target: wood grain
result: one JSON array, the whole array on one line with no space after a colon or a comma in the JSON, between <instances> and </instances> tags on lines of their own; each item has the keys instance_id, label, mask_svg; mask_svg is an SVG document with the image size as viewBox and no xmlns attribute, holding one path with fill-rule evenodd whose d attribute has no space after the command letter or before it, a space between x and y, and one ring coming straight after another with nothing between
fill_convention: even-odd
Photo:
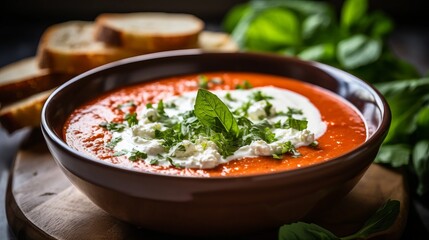
<instances>
[{"instance_id":1,"label":"wood grain","mask_svg":"<svg viewBox=\"0 0 429 240\"><path fill-rule=\"evenodd\" d=\"M171 236L137 228L114 218L96 206L70 183L53 160L42 139L38 139L27 148L20 150L12 168L7 194L7 215L9 223L14 233L21 239L160 239L190 239L186 237ZM377 237L381 239L399 239L405 226L407 217L409 200L407 192L405 179L401 173L373 164L368 170L356 187L342 200L332 208L321 209L314 213L306 221L314 222L325 227L340 236L347 235L358 229L372 213L388 199L395 199L401 201L401 211L396 223L387 231ZM256 236L244 236L243 239L277 239L277 233L273 231Z\"/></svg>"}]
</instances>

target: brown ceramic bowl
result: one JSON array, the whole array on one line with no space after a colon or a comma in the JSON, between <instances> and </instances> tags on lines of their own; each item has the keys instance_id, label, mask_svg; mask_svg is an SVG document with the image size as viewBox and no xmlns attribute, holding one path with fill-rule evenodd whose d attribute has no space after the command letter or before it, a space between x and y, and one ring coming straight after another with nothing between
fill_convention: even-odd
<instances>
[{"instance_id":1,"label":"brown ceramic bowl","mask_svg":"<svg viewBox=\"0 0 429 240\"><path fill-rule=\"evenodd\" d=\"M385 100L373 87L351 75L339 70L322 64L274 55L251 53L206 53L196 50L185 50L146 55L123 60L103 66L80 75L60 87L49 97L42 111L42 130L50 150L59 165L71 182L92 200L98 206L119 219L149 229L176 234L205 235L242 234L274 229L283 224L302 219L317 209L328 207L351 190L360 179L375 157L388 130L390 122L390 112ZM356 149L329 161L308 167L284 172L238 177L226 177L210 178L171 176L142 172L115 166L89 157L69 147L62 138L62 130L66 119L75 108L94 97L116 88L140 82L177 75L213 71L244 71L271 74L290 77L317 85L334 92L346 99L358 109L364 118L369 129L368 140Z\"/></svg>"}]
</instances>

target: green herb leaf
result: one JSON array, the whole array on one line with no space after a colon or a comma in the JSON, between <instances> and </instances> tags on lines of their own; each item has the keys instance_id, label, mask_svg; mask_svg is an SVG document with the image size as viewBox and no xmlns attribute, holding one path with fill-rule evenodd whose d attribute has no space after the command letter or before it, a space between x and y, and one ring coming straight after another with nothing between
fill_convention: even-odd
<instances>
[{"instance_id":1,"label":"green herb leaf","mask_svg":"<svg viewBox=\"0 0 429 240\"><path fill-rule=\"evenodd\" d=\"M278 239L281 240L305 239L306 240L318 240L322 239L326 240L330 239L334 240L339 238L329 231L315 224L311 224L300 222L296 222L298 223L294 223L287 225L283 225L279 230L279 234Z\"/></svg>"},{"instance_id":2,"label":"green herb leaf","mask_svg":"<svg viewBox=\"0 0 429 240\"><path fill-rule=\"evenodd\" d=\"M399 213L400 207L400 202L396 200L388 200L384 205L377 210L375 214L370 217L365 223L361 230L352 235L340 238L336 236L328 230L321 227L315 224L311 224L300 222L284 225L279 229L278 240L301 239L309 240L316 239L340 239L344 240L359 239L365 239L376 233L384 231L391 227L395 221Z\"/></svg>"},{"instance_id":3,"label":"green herb leaf","mask_svg":"<svg viewBox=\"0 0 429 240\"><path fill-rule=\"evenodd\" d=\"M199 75L198 78L198 87L202 89L209 89L209 80L206 75Z\"/></svg>"},{"instance_id":4,"label":"green herb leaf","mask_svg":"<svg viewBox=\"0 0 429 240\"><path fill-rule=\"evenodd\" d=\"M128 151L124 150L119 150L121 151L114 152L113 156L115 157L122 156L128 153Z\"/></svg>"},{"instance_id":5,"label":"green herb leaf","mask_svg":"<svg viewBox=\"0 0 429 240\"><path fill-rule=\"evenodd\" d=\"M126 125L121 123L109 122L111 123L105 122L103 122L99 124L99 126L104 128L108 130L108 131L121 132L125 129Z\"/></svg>"},{"instance_id":6,"label":"green herb leaf","mask_svg":"<svg viewBox=\"0 0 429 240\"><path fill-rule=\"evenodd\" d=\"M131 100L123 104L120 104L115 108L120 109L128 107L132 107L132 108L136 107L136 105L133 100Z\"/></svg>"},{"instance_id":7,"label":"green herb leaf","mask_svg":"<svg viewBox=\"0 0 429 240\"><path fill-rule=\"evenodd\" d=\"M251 96L252 100L254 100L256 102L264 100L269 100L274 98L272 96L268 96L263 93L261 92L263 91L255 91L253 92L252 92Z\"/></svg>"},{"instance_id":8,"label":"green herb leaf","mask_svg":"<svg viewBox=\"0 0 429 240\"><path fill-rule=\"evenodd\" d=\"M147 154L146 153L133 149L135 150L132 150L128 159L131 161L137 161L141 159L145 159L147 158Z\"/></svg>"},{"instance_id":9,"label":"green herb leaf","mask_svg":"<svg viewBox=\"0 0 429 240\"><path fill-rule=\"evenodd\" d=\"M394 167L399 167L408 165L411 155L411 149L409 145L405 144L400 144L388 145L386 144L381 148L375 160L376 164L377 163L389 164Z\"/></svg>"},{"instance_id":10,"label":"green herb leaf","mask_svg":"<svg viewBox=\"0 0 429 240\"><path fill-rule=\"evenodd\" d=\"M249 89L253 88L252 84L249 81L245 80L244 80L242 84L237 84L235 87L235 89Z\"/></svg>"},{"instance_id":11,"label":"green herb leaf","mask_svg":"<svg viewBox=\"0 0 429 240\"><path fill-rule=\"evenodd\" d=\"M424 193L429 192L429 140L420 140L416 145L413 150L413 167L416 174L419 180L419 183L417 189L417 193L421 195L426 194Z\"/></svg>"},{"instance_id":12,"label":"green herb leaf","mask_svg":"<svg viewBox=\"0 0 429 240\"><path fill-rule=\"evenodd\" d=\"M272 7L272 8L261 10L260 13L255 16L248 28L246 34L246 45L249 50L258 50L273 51L289 45L297 45L300 41L300 23L295 13L287 9L278 7Z\"/></svg>"},{"instance_id":13,"label":"green herb leaf","mask_svg":"<svg viewBox=\"0 0 429 240\"><path fill-rule=\"evenodd\" d=\"M379 40L373 39L363 35L356 35L343 40L338 43L337 52L337 56L340 63L345 69L354 69L374 62L380 58L382 48L382 44Z\"/></svg>"},{"instance_id":14,"label":"green herb leaf","mask_svg":"<svg viewBox=\"0 0 429 240\"><path fill-rule=\"evenodd\" d=\"M194 111L195 115L202 124L217 132L223 131L223 129L227 132L233 132L236 136L239 132L238 126L235 118L226 105L214 94L208 91L203 89L199 89L197 94L196 101L194 107Z\"/></svg>"},{"instance_id":15,"label":"green herb leaf","mask_svg":"<svg viewBox=\"0 0 429 240\"><path fill-rule=\"evenodd\" d=\"M129 113L125 115L124 120L127 121L129 127L131 127L138 124L137 113Z\"/></svg>"},{"instance_id":16,"label":"green herb leaf","mask_svg":"<svg viewBox=\"0 0 429 240\"><path fill-rule=\"evenodd\" d=\"M368 4L367 0L346 0L343 6L341 14L341 24L345 29L349 29L352 26L359 23L363 17L364 17L367 12L367 4Z\"/></svg>"},{"instance_id":17,"label":"green herb leaf","mask_svg":"<svg viewBox=\"0 0 429 240\"><path fill-rule=\"evenodd\" d=\"M115 138L114 138L108 143L106 145L107 148L112 149L121 141L122 141L122 137L117 137Z\"/></svg>"},{"instance_id":18,"label":"green herb leaf","mask_svg":"<svg viewBox=\"0 0 429 240\"><path fill-rule=\"evenodd\" d=\"M170 165L174 167L178 168L182 167L180 165L175 163L172 159L173 158L167 157L166 156L166 160L170 163Z\"/></svg>"},{"instance_id":19,"label":"green herb leaf","mask_svg":"<svg viewBox=\"0 0 429 240\"><path fill-rule=\"evenodd\" d=\"M384 205L377 210L375 214L370 217L365 223L362 229L356 233L348 237L347 239L366 239L371 235L375 233L384 231L388 229L395 221L399 213L400 209L400 202L396 200L388 200Z\"/></svg>"},{"instance_id":20,"label":"green herb leaf","mask_svg":"<svg viewBox=\"0 0 429 240\"><path fill-rule=\"evenodd\" d=\"M283 127L286 128L290 128L295 129L299 131L301 131L307 129L308 121L306 120L300 120L289 117L285 122Z\"/></svg>"}]
</instances>

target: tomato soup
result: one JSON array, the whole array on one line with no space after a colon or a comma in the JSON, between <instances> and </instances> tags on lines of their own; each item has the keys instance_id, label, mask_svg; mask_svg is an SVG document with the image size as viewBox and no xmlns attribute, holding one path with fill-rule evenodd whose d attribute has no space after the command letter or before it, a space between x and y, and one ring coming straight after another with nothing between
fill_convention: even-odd
<instances>
[{"instance_id":1,"label":"tomato soup","mask_svg":"<svg viewBox=\"0 0 429 240\"><path fill-rule=\"evenodd\" d=\"M366 126L362 118L355 108L335 94L314 85L283 77L263 74L236 72L215 72L173 77L143 83L112 91L85 104L74 111L64 125L63 138L73 148L94 158L113 164L146 172L188 176L233 176L263 174L300 168L326 161L346 153L357 147L366 140L367 132Z\"/></svg>"}]
</instances>

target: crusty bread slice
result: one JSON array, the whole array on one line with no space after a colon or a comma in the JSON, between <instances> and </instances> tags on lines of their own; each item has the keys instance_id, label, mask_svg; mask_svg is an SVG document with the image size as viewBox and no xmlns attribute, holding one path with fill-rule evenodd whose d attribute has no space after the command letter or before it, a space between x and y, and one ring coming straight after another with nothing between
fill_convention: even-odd
<instances>
[{"instance_id":1,"label":"crusty bread slice","mask_svg":"<svg viewBox=\"0 0 429 240\"><path fill-rule=\"evenodd\" d=\"M40 69L35 58L36 57L30 57L5 66L0 69L0 104L8 103L19 100L34 94L40 92L53 88L59 85L72 77L71 75L55 73L53 73L47 69Z\"/></svg>"},{"instance_id":2,"label":"crusty bread slice","mask_svg":"<svg viewBox=\"0 0 429 240\"><path fill-rule=\"evenodd\" d=\"M137 55L137 53L132 51L110 46L102 42L95 41L94 36L95 28L93 22L77 21L67 22L53 25L46 30L42 36L39 44L38 53L39 66L42 68L48 68L54 72L60 72L72 74L78 74L107 63L128 57Z\"/></svg>"},{"instance_id":3,"label":"crusty bread slice","mask_svg":"<svg viewBox=\"0 0 429 240\"><path fill-rule=\"evenodd\" d=\"M96 19L96 24L97 28L96 35L96 39L112 45L118 46L138 51L141 53L145 53L179 49L194 48L198 46L198 37L204 28L204 22L195 16L187 14L170 13L150 12L141 12L139 13L128 13L118 14L108 13L99 15Z\"/></svg>"},{"instance_id":4,"label":"crusty bread slice","mask_svg":"<svg viewBox=\"0 0 429 240\"><path fill-rule=\"evenodd\" d=\"M26 127L35 127L39 126L40 122L40 114L44 103L52 92L54 90L52 89L31 96L27 98L22 100L6 106L0 109L0 123L7 131L11 133L19 129Z\"/></svg>"},{"instance_id":5,"label":"crusty bread slice","mask_svg":"<svg viewBox=\"0 0 429 240\"><path fill-rule=\"evenodd\" d=\"M236 43L230 36L230 35L222 32L204 31L200 34L198 43L199 47L203 50L210 51L238 51L239 49L238 45Z\"/></svg>"}]
</instances>

